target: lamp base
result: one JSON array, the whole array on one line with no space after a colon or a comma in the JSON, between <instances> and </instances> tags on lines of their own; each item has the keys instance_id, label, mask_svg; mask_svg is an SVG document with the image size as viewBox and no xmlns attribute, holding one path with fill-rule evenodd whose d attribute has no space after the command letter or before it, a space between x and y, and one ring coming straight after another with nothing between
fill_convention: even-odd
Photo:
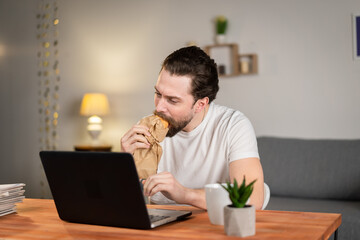
<instances>
[{"instance_id":1,"label":"lamp base","mask_svg":"<svg viewBox=\"0 0 360 240\"><path fill-rule=\"evenodd\" d=\"M88 124L87 128L88 132L91 137L92 141L91 144L95 146L97 145L101 145L99 139L99 134L100 136L102 129L102 127L101 122L102 124L102 119L99 117L95 115L92 115L88 120Z\"/></svg>"},{"instance_id":2,"label":"lamp base","mask_svg":"<svg viewBox=\"0 0 360 240\"><path fill-rule=\"evenodd\" d=\"M91 137L91 145L95 146L100 145L101 145L101 143L99 139L99 136L101 132L101 130L88 130L88 132Z\"/></svg>"}]
</instances>

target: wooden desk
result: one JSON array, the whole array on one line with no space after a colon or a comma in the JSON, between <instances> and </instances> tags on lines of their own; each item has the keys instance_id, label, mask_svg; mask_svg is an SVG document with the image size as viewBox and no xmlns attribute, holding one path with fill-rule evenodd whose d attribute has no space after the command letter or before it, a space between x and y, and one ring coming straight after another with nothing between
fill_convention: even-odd
<instances>
[{"instance_id":1,"label":"wooden desk","mask_svg":"<svg viewBox=\"0 0 360 240\"><path fill-rule=\"evenodd\" d=\"M216 226L211 224L208 218L207 212L193 207L179 206L162 206L150 205L151 208L185 209L193 211L193 215L189 219L178 222L172 223L150 230L140 230L80 224L66 222L59 219L53 200L33 199L24 199L24 202L17 204L18 208L18 213L0 217L0 239L107 239L240 239L238 238L226 236L223 226ZM326 239L341 225L341 214L270 211L256 211L256 235L245 239Z\"/></svg>"}]
</instances>

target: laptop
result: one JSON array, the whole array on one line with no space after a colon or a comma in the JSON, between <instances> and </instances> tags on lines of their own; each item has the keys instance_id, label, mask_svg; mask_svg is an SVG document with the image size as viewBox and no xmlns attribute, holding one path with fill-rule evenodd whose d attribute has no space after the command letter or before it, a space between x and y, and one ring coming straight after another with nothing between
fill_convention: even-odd
<instances>
[{"instance_id":1,"label":"laptop","mask_svg":"<svg viewBox=\"0 0 360 240\"><path fill-rule=\"evenodd\" d=\"M171 222L185 218L191 215L192 211L165 210L163 209L147 209L144 196L141 187L132 155L127 153L111 152L89 152L41 151L40 156L55 204L60 219L70 222L99 225L143 229L150 229Z\"/></svg>"}]
</instances>

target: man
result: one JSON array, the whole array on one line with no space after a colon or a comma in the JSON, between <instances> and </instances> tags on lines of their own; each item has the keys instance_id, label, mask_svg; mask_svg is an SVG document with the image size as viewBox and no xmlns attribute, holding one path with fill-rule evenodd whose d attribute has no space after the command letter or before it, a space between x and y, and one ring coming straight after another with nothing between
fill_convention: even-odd
<instances>
[{"instance_id":1,"label":"man","mask_svg":"<svg viewBox=\"0 0 360 240\"><path fill-rule=\"evenodd\" d=\"M161 204L168 203L188 204L205 209L206 205L204 186L209 183L226 182L235 178L241 183L245 175L247 184L257 178L250 201L257 209L261 209L264 197L264 187L262 167L259 158L255 133L250 122L242 113L213 103L219 89L216 63L204 52L200 48L193 46L179 49L168 56L163 63L155 88L154 100L156 109L154 113L158 115L169 122L169 130L168 135L162 143L163 153L159 163L157 174L149 177L144 184L144 194L151 197L151 201ZM121 149L132 154L138 148L149 148L149 144L144 136L149 134L147 126L135 125L121 138Z\"/></svg>"}]
</instances>

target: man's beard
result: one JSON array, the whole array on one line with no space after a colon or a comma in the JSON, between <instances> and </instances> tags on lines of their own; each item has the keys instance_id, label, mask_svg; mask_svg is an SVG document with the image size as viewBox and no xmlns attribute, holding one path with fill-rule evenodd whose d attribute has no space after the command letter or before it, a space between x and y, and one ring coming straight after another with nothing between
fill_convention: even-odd
<instances>
[{"instance_id":1,"label":"man's beard","mask_svg":"<svg viewBox=\"0 0 360 240\"><path fill-rule=\"evenodd\" d=\"M158 112L155 109L154 114L162 118L168 122L169 124L169 128L168 132L166 136L168 137L172 137L185 128L190 122L193 118L193 115L189 115L179 121L176 121L172 118L168 117L162 113Z\"/></svg>"}]
</instances>

